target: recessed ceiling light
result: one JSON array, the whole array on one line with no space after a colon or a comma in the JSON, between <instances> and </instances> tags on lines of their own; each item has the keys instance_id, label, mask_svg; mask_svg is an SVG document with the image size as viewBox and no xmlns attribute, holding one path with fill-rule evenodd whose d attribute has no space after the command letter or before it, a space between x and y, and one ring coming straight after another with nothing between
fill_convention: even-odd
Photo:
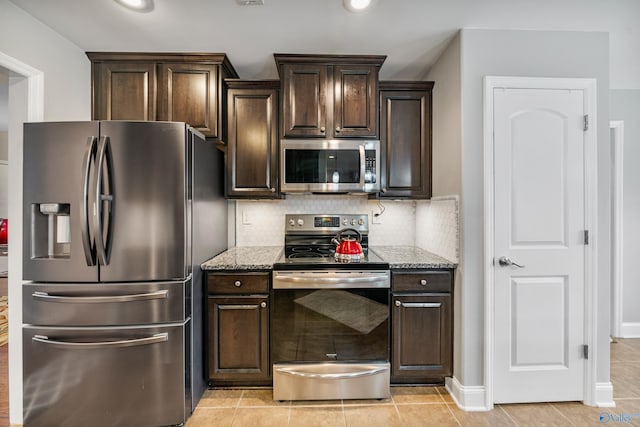
<instances>
[{"instance_id":1,"label":"recessed ceiling light","mask_svg":"<svg viewBox=\"0 0 640 427\"><path fill-rule=\"evenodd\" d=\"M114 0L119 4L125 7L135 11L144 12L148 12L153 10L153 0Z\"/></svg>"},{"instance_id":2,"label":"recessed ceiling light","mask_svg":"<svg viewBox=\"0 0 640 427\"><path fill-rule=\"evenodd\" d=\"M358 12L363 11L369 7L372 2L372 0L343 0L344 7L348 10L352 12Z\"/></svg>"}]
</instances>

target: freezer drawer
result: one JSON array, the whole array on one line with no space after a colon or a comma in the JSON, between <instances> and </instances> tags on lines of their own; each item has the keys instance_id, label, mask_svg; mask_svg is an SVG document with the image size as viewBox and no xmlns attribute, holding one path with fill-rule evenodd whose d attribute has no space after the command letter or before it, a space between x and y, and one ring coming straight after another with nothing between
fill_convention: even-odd
<instances>
[{"instance_id":1,"label":"freezer drawer","mask_svg":"<svg viewBox=\"0 0 640 427\"><path fill-rule=\"evenodd\" d=\"M185 362L189 356L185 351L188 335L189 321L180 324L139 327L101 328L55 328L23 326L23 386L24 424L28 426L152 426L175 425L185 422L191 411L190 385Z\"/></svg>"},{"instance_id":2,"label":"freezer drawer","mask_svg":"<svg viewBox=\"0 0 640 427\"><path fill-rule=\"evenodd\" d=\"M123 325L182 322L191 315L190 310L191 280L171 282L132 283L107 284L103 283L91 284L54 284L32 283L23 284L23 323L27 324L51 326L76 326Z\"/></svg>"}]
</instances>

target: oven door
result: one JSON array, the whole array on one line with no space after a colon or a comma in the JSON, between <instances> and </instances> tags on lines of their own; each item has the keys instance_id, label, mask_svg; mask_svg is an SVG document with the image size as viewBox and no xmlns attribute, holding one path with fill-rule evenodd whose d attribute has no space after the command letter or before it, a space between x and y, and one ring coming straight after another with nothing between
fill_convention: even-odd
<instances>
[{"instance_id":1,"label":"oven door","mask_svg":"<svg viewBox=\"0 0 640 427\"><path fill-rule=\"evenodd\" d=\"M319 270L315 271L274 271L272 308L271 315L271 354L273 363L274 399L282 400L352 399L383 398L389 397L389 271L341 271Z\"/></svg>"},{"instance_id":2,"label":"oven door","mask_svg":"<svg viewBox=\"0 0 640 427\"><path fill-rule=\"evenodd\" d=\"M274 363L298 363L339 361L344 362L389 361L389 271L341 271L319 270L303 272L287 271L274 271L273 300L271 316L272 358Z\"/></svg>"},{"instance_id":3,"label":"oven door","mask_svg":"<svg viewBox=\"0 0 640 427\"><path fill-rule=\"evenodd\" d=\"M379 179L379 141L295 140L281 140L281 191L286 193L307 192L375 192L380 190Z\"/></svg>"}]
</instances>

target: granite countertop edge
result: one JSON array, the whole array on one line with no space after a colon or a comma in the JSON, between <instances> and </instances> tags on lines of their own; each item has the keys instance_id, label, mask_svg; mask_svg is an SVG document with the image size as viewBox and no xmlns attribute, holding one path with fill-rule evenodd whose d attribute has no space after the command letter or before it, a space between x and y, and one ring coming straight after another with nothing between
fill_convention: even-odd
<instances>
[{"instance_id":1,"label":"granite countertop edge","mask_svg":"<svg viewBox=\"0 0 640 427\"><path fill-rule=\"evenodd\" d=\"M233 247L206 261L201 266L202 270L207 271L253 270L271 270L274 264L281 255L283 250L282 246L247 246L243 247Z\"/></svg>"},{"instance_id":2,"label":"granite countertop edge","mask_svg":"<svg viewBox=\"0 0 640 427\"><path fill-rule=\"evenodd\" d=\"M247 246L245 247L233 247L210 259L201 264L201 268L205 271L231 271L254 270L271 270L274 264L280 257L284 248L280 246ZM390 269L447 269L456 268L458 264L418 247L412 246L371 246L370 250L376 253L380 258L389 263Z\"/></svg>"}]
</instances>

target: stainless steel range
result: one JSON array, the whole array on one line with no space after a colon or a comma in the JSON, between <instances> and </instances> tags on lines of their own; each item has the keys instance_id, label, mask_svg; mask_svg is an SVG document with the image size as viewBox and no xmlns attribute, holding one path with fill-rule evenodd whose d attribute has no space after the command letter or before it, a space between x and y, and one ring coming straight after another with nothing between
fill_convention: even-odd
<instances>
[{"instance_id":1,"label":"stainless steel range","mask_svg":"<svg viewBox=\"0 0 640 427\"><path fill-rule=\"evenodd\" d=\"M310 400L388 398L390 393L389 334L389 301L390 279L389 265L368 248L368 215L302 215L285 215L285 249L282 257L273 267L273 298L271 322L271 356L273 363L273 392L275 400ZM352 233L358 236L363 254L348 261L335 255L336 241L331 242L338 234L344 236Z\"/></svg>"}]
</instances>

